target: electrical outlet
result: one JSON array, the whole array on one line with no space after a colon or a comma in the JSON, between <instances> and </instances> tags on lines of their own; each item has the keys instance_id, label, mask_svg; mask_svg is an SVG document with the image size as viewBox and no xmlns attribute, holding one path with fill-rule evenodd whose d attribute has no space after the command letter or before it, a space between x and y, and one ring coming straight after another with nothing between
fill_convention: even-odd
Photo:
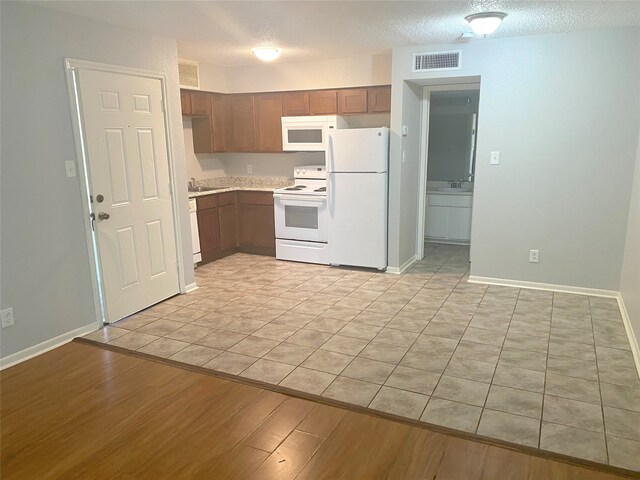
<instances>
[{"instance_id":1,"label":"electrical outlet","mask_svg":"<svg viewBox=\"0 0 640 480\"><path fill-rule=\"evenodd\" d=\"M253 173L253 165L251 164L247 164L247 165L246 169L248 174L249 174Z\"/></svg>"},{"instance_id":2,"label":"electrical outlet","mask_svg":"<svg viewBox=\"0 0 640 480\"><path fill-rule=\"evenodd\" d=\"M1 325L2 328L8 327L14 325L13 309L12 308L8 308L0 311L0 315Z\"/></svg>"},{"instance_id":3,"label":"electrical outlet","mask_svg":"<svg viewBox=\"0 0 640 480\"><path fill-rule=\"evenodd\" d=\"M538 263L539 261L540 250L530 250L529 262L534 263Z\"/></svg>"},{"instance_id":4,"label":"electrical outlet","mask_svg":"<svg viewBox=\"0 0 640 480\"><path fill-rule=\"evenodd\" d=\"M492 151L490 154L490 164L493 165L498 165L500 162L500 156L499 151Z\"/></svg>"}]
</instances>

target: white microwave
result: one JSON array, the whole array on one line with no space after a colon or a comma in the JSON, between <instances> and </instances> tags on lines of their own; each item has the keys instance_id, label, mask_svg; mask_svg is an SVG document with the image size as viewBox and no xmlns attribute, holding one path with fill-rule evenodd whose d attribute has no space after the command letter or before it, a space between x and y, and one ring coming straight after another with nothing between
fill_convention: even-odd
<instances>
[{"instance_id":1,"label":"white microwave","mask_svg":"<svg viewBox=\"0 0 640 480\"><path fill-rule=\"evenodd\" d=\"M349 124L346 118L336 115L330 115L326 116L308 116L282 117L282 125L283 151L325 151L329 131L341 128L348 128Z\"/></svg>"}]
</instances>

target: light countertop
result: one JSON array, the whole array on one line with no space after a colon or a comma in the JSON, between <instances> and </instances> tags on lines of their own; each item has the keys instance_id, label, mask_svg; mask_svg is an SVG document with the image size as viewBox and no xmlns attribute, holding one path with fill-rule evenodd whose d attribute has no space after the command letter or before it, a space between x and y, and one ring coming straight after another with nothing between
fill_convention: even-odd
<instances>
[{"instance_id":1,"label":"light countertop","mask_svg":"<svg viewBox=\"0 0 640 480\"><path fill-rule=\"evenodd\" d=\"M473 191L463 191L455 192L445 191L433 190L429 190L428 189L427 194L432 195L430 194L448 195L465 196L469 196L473 195Z\"/></svg>"},{"instance_id":2,"label":"light countertop","mask_svg":"<svg viewBox=\"0 0 640 480\"><path fill-rule=\"evenodd\" d=\"M244 186L228 186L230 187L219 188L215 190L204 191L200 192L189 192L188 195L189 198L193 198L208 195L228 192L239 191L251 191L274 192L278 187L258 187L254 186L250 187Z\"/></svg>"}]
</instances>

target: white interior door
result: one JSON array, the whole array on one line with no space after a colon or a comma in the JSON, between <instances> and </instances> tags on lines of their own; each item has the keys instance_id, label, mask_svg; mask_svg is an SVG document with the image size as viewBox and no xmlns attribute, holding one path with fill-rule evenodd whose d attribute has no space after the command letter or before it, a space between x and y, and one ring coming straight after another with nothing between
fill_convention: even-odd
<instances>
[{"instance_id":1,"label":"white interior door","mask_svg":"<svg viewBox=\"0 0 640 480\"><path fill-rule=\"evenodd\" d=\"M106 321L113 322L147 307L179 292L174 219L172 207L161 81L156 79L84 69L78 71L81 112L87 158L100 268L103 287Z\"/></svg>"}]
</instances>

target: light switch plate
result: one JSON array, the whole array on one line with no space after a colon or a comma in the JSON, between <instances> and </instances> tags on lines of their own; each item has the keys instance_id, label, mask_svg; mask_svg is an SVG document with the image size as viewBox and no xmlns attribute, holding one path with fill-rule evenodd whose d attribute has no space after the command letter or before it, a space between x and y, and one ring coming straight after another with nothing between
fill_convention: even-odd
<instances>
[{"instance_id":1,"label":"light switch plate","mask_svg":"<svg viewBox=\"0 0 640 480\"><path fill-rule=\"evenodd\" d=\"M253 173L253 165L251 164L247 164L246 169L249 174Z\"/></svg>"},{"instance_id":2,"label":"light switch plate","mask_svg":"<svg viewBox=\"0 0 640 480\"><path fill-rule=\"evenodd\" d=\"M402 134L403 136L407 136L408 134L408 127L407 125L403 125L402 128Z\"/></svg>"},{"instance_id":3,"label":"light switch plate","mask_svg":"<svg viewBox=\"0 0 640 480\"><path fill-rule=\"evenodd\" d=\"M490 155L490 164L493 165L498 165L500 162L499 155L499 151L492 151Z\"/></svg>"},{"instance_id":4,"label":"light switch plate","mask_svg":"<svg viewBox=\"0 0 640 480\"><path fill-rule=\"evenodd\" d=\"M70 178L72 177L76 177L76 173L75 162L73 161L65 161L65 164L66 176Z\"/></svg>"}]
</instances>

